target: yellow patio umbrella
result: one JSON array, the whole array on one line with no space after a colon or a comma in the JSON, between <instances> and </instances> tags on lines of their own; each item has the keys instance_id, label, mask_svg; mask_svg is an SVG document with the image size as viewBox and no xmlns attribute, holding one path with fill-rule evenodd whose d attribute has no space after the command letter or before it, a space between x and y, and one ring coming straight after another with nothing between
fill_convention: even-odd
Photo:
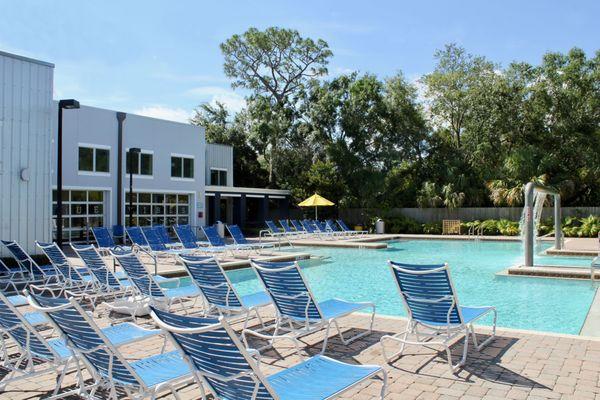
<instances>
[{"instance_id":1,"label":"yellow patio umbrella","mask_svg":"<svg viewBox=\"0 0 600 400\"><path fill-rule=\"evenodd\" d=\"M303 207L315 207L315 219L316 221L318 219L318 215L317 210L318 206L332 206L335 204L334 203L315 193L313 196L311 196L300 203L299 202L298 206Z\"/></svg>"}]
</instances>

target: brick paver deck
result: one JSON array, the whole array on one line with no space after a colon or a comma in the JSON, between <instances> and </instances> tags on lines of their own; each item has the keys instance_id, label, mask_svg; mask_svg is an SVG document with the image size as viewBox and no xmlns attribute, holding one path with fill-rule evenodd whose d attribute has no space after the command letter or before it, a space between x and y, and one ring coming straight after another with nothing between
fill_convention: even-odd
<instances>
[{"instance_id":1,"label":"brick paver deck","mask_svg":"<svg viewBox=\"0 0 600 400\"><path fill-rule=\"evenodd\" d=\"M600 341L573 336L530 333L499 329L497 339L481 352L471 350L466 366L455 375L449 372L444 353L431 349L415 347L409 347L405 356L389 365L385 364L378 340L384 335L396 332L404 327L406 321L398 318L376 317L374 333L347 346L343 345L337 336L331 336L326 355L351 363L374 364L384 365L389 374L388 399L556 399L560 398L583 399L600 398ZM49 373L9 385L0 397L8 399L34 399L47 397L54 388L56 373ZM263 371L270 374L301 360L288 343L280 342L274 349L263 352L262 365ZM123 350L126 357L133 359L160 353L163 338L154 338L126 346ZM381 385L381 380L373 379L344 394L343 398L362 399L377 398ZM302 339L308 345L301 351L308 356L319 353L323 337L323 331ZM368 318L360 313L344 319L342 325L346 329L358 330L367 328ZM183 399L200 399L200 391L194 383L179 390ZM67 388L75 382L73 374L69 374L62 387ZM462 348L462 342L453 346L453 353L458 357ZM99 319L100 325L107 325L110 321L104 316ZM489 330L481 327L480 331L484 336ZM149 323L150 319L139 321Z\"/></svg>"}]
</instances>

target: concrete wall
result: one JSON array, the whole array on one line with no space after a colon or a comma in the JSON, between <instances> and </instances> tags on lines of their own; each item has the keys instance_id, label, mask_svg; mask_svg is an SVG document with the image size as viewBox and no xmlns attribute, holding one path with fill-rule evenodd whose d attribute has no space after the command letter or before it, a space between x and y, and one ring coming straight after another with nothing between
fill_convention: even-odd
<instances>
[{"instance_id":1,"label":"concrete wall","mask_svg":"<svg viewBox=\"0 0 600 400\"><path fill-rule=\"evenodd\" d=\"M506 219L515 221L519 221L523 209L519 207L486 207L474 208L462 208L451 210L444 208L397 208L385 211L377 210L350 209L340 210L340 216L352 223L357 223L362 221L369 216L386 215L400 215L408 217L422 223L440 222L444 219L458 219L464 221L468 221L490 219ZM562 217L575 216L600 215L600 207L562 207ZM543 211L542 218L553 218L553 207L545 207Z\"/></svg>"},{"instance_id":2,"label":"concrete wall","mask_svg":"<svg viewBox=\"0 0 600 400\"><path fill-rule=\"evenodd\" d=\"M51 137L51 115L54 111L52 102L54 65L0 52L0 239L17 240L28 252L37 253L33 240L49 241L51 233L51 184L50 167ZM7 256L5 251L0 245L0 256Z\"/></svg>"},{"instance_id":3,"label":"concrete wall","mask_svg":"<svg viewBox=\"0 0 600 400\"><path fill-rule=\"evenodd\" d=\"M205 181L207 185L210 185L210 170L211 168L227 170L227 186L234 186L233 178L233 150L232 146L217 144L206 144L206 177Z\"/></svg>"}]
</instances>

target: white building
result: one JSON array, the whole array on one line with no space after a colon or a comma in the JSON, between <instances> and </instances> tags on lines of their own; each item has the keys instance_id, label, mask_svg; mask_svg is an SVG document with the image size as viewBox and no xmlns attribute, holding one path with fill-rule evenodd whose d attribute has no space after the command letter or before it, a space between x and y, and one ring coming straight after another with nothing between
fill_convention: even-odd
<instances>
[{"instance_id":1,"label":"white building","mask_svg":"<svg viewBox=\"0 0 600 400\"><path fill-rule=\"evenodd\" d=\"M233 169L234 149L230 146L206 144L203 127L81 105L79 109L63 110L63 240L68 241L88 241L91 226L129 226L129 148L141 148L141 154L132 156L133 190L133 223L138 225L186 223L198 226L213 223L218 220L243 226L261 226L265 218L287 216L289 191L282 190L235 187ZM52 65L0 52L1 107L2 133L0 167L0 239L16 239L29 251L35 252L33 240L50 240L53 225L50 210L56 211L56 156L58 101L52 101Z\"/></svg>"}]
</instances>

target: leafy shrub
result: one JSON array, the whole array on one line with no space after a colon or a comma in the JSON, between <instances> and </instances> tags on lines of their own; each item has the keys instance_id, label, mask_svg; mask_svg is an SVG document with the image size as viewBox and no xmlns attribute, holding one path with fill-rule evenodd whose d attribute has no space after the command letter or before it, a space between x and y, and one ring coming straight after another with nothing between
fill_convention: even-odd
<instances>
[{"instance_id":1,"label":"leafy shrub","mask_svg":"<svg viewBox=\"0 0 600 400\"><path fill-rule=\"evenodd\" d=\"M407 217L394 215L381 218L386 222L386 232L393 233L420 234L442 234L442 222L420 224L416 221ZM461 223L461 233L466 234L470 228L474 228L477 233L481 227L483 235L489 235L518 236L520 233L518 221L512 221L505 219L495 220L491 219L482 221L469 221ZM562 226L563 234L567 237L597 237L600 232L600 216L591 216L582 218L576 217L568 217L563 220ZM538 227L538 235L542 236L554 231L553 219L551 219L541 221Z\"/></svg>"},{"instance_id":2,"label":"leafy shrub","mask_svg":"<svg viewBox=\"0 0 600 400\"><path fill-rule=\"evenodd\" d=\"M498 230L501 235L506 236L518 236L520 233L519 224L518 222L502 219L498 221L497 220L496 225Z\"/></svg>"},{"instance_id":3,"label":"leafy shrub","mask_svg":"<svg viewBox=\"0 0 600 400\"><path fill-rule=\"evenodd\" d=\"M402 216L392 216L383 218L386 225L385 230L389 233L397 233L416 234L423 233L423 228L419 223L412 219Z\"/></svg>"},{"instance_id":4,"label":"leafy shrub","mask_svg":"<svg viewBox=\"0 0 600 400\"><path fill-rule=\"evenodd\" d=\"M496 220L485 220L479 225L482 229L482 231L484 235L499 235L500 233Z\"/></svg>"},{"instance_id":5,"label":"leafy shrub","mask_svg":"<svg viewBox=\"0 0 600 400\"><path fill-rule=\"evenodd\" d=\"M443 228L442 229L442 224L441 222L439 223L427 223L422 225L422 230L424 234L442 234Z\"/></svg>"}]
</instances>

